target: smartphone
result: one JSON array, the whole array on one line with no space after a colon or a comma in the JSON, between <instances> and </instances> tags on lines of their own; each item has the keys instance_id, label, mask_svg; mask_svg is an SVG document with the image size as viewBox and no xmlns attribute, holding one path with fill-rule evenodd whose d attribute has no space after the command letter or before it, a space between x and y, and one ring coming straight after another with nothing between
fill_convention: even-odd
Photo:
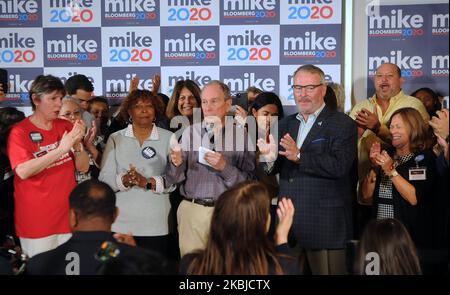
<instances>
[{"instance_id":1,"label":"smartphone","mask_svg":"<svg viewBox=\"0 0 450 295\"><path fill-rule=\"evenodd\" d=\"M0 83L2 86L2 90L5 94L8 93L8 74L7 70L4 69L0 69Z\"/></svg>"},{"instance_id":2,"label":"smartphone","mask_svg":"<svg viewBox=\"0 0 450 295\"><path fill-rule=\"evenodd\" d=\"M242 92L240 93L236 93L236 94L233 100L233 105L237 105L241 107L245 110L247 111L248 109L248 97L246 92Z\"/></svg>"}]
</instances>

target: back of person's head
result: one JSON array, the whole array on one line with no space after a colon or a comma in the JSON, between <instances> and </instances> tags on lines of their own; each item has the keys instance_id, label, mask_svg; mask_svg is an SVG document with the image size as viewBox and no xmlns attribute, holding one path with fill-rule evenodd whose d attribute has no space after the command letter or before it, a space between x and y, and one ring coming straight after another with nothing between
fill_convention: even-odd
<instances>
[{"instance_id":1,"label":"back of person's head","mask_svg":"<svg viewBox=\"0 0 450 295\"><path fill-rule=\"evenodd\" d=\"M209 237L206 248L201 254L194 258L193 262L187 269L188 273L195 274L251 274L258 275L269 274L269 263L273 266L277 274L282 273L274 247L267 238L267 234L270 217L269 213L270 205L267 188L259 182L248 181L237 185L220 195L215 205L210 228Z\"/></svg>"},{"instance_id":2,"label":"back of person's head","mask_svg":"<svg viewBox=\"0 0 450 295\"><path fill-rule=\"evenodd\" d=\"M162 256L155 252L138 247L134 247L128 249L114 258L111 258L105 262L99 270L99 274L104 275L160 275L169 274L167 262Z\"/></svg>"},{"instance_id":3,"label":"back of person's head","mask_svg":"<svg viewBox=\"0 0 450 295\"><path fill-rule=\"evenodd\" d=\"M359 244L355 267L356 274L368 274L366 269L372 260L367 257L379 256L379 275L416 275L421 274L421 270L416 248L405 226L399 221L395 219L383 219L381 220L373 220L368 223L363 233Z\"/></svg>"},{"instance_id":4,"label":"back of person's head","mask_svg":"<svg viewBox=\"0 0 450 295\"><path fill-rule=\"evenodd\" d=\"M65 84L65 86L66 90L69 95L73 95L76 94L77 90L79 89L83 90L87 92L92 92L94 91L94 87L92 83L86 76L81 74L77 74L68 78Z\"/></svg>"},{"instance_id":5,"label":"back of person's head","mask_svg":"<svg viewBox=\"0 0 450 295\"><path fill-rule=\"evenodd\" d=\"M74 211L79 220L88 220L92 218L101 218L107 223L112 224L116 216L116 197L114 192L109 185L98 180L90 179L78 184L70 194L69 201L70 209Z\"/></svg>"},{"instance_id":6,"label":"back of person's head","mask_svg":"<svg viewBox=\"0 0 450 295\"><path fill-rule=\"evenodd\" d=\"M40 75L35 78L32 84L29 91L29 96L31 105L33 110L35 110L36 106L34 103L33 98L38 99L45 94L49 94L55 91L60 92L63 97L66 93L64 85L60 79L54 76L50 75Z\"/></svg>"},{"instance_id":7,"label":"back of person's head","mask_svg":"<svg viewBox=\"0 0 450 295\"><path fill-rule=\"evenodd\" d=\"M283 118L284 116L284 112L282 104L277 94L276 94L272 92L261 92L261 93L257 95L255 100L251 107L251 108L256 110L257 111L261 108L267 105L272 104L276 105L278 109L278 118L279 120Z\"/></svg>"},{"instance_id":8,"label":"back of person's head","mask_svg":"<svg viewBox=\"0 0 450 295\"><path fill-rule=\"evenodd\" d=\"M5 108L0 108L0 150L1 152L5 152L7 141L7 139L11 130L11 129L15 123L22 121L25 117L24 113L20 111L13 107L3 107Z\"/></svg>"}]
</instances>

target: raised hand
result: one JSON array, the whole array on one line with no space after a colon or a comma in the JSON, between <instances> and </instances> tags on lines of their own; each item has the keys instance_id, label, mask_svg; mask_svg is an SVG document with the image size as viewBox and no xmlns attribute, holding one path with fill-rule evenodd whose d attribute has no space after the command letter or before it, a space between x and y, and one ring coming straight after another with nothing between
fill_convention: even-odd
<instances>
[{"instance_id":1,"label":"raised hand","mask_svg":"<svg viewBox=\"0 0 450 295\"><path fill-rule=\"evenodd\" d=\"M183 163L182 152L181 146L178 144L176 144L171 148L169 156L172 163L177 167L178 167Z\"/></svg>"},{"instance_id":2,"label":"raised hand","mask_svg":"<svg viewBox=\"0 0 450 295\"><path fill-rule=\"evenodd\" d=\"M223 171L226 165L226 161L222 153L218 152L207 152L204 157L207 162L215 169L219 171Z\"/></svg>"},{"instance_id":3,"label":"raised hand","mask_svg":"<svg viewBox=\"0 0 450 295\"><path fill-rule=\"evenodd\" d=\"M282 138L280 142L280 145L286 150L284 151L280 151L279 153L284 156L289 160L295 162L299 161L297 156L299 152L299 149L295 140L287 133Z\"/></svg>"},{"instance_id":4,"label":"raised hand","mask_svg":"<svg viewBox=\"0 0 450 295\"><path fill-rule=\"evenodd\" d=\"M293 218L295 211L294 206L291 199L282 197L278 204L277 214L279 221L275 233L275 239L276 245L281 245L279 244L287 243L288 239L288 234L293 222Z\"/></svg>"},{"instance_id":5,"label":"raised hand","mask_svg":"<svg viewBox=\"0 0 450 295\"><path fill-rule=\"evenodd\" d=\"M140 78L136 75L131 79L129 93L131 93L133 91L138 89L139 79Z\"/></svg>"},{"instance_id":6,"label":"raised hand","mask_svg":"<svg viewBox=\"0 0 450 295\"><path fill-rule=\"evenodd\" d=\"M381 146L380 142L374 142L371 147L370 150L369 154L369 158L371 163L374 167L378 166L378 164L376 160L379 155L380 155L381 151Z\"/></svg>"},{"instance_id":7,"label":"raised hand","mask_svg":"<svg viewBox=\"0 0 450 295\"><path fill-rule=\"evenodd\" d=\"M155 74L153 77L152 82L152 87L151 91L153 95L157 95L157 94L159 91L161 83L161 78L159 74Z\"/></svg>"},{"instance_id":8,"label":"raised hand","mask_svg":"<svg viewBox=\"0 0 450 295\"><path fill-rule=\"evenodd\" d=\"M259 138L257 142L257 145L261 156L263 156L263 159L260 158L260 161L267 162L273 162L276 160L277 156L277 146L275 142L275 140L272 134L268 134L270 135L268 137L269 141L268 143L265 139Z\"/></svg>"},{"instance_id":9,"label":"raised hand","mask_svg":"<svg viewBox=\"0 0 450 295\"><path fill-rule=\"evenodd\" d=\"M362 108L361 111L357 113L355 120L359 125L367 129L369 129L376 133L377 133L380 127L380 123L378 118L377 107L378 106L374 105L373 112L371 112L365 108Z\"/></svg>"},{"instance_id":10,"label":"raised hand","mask_svg":"<svg viewBox=\"0 0 450 295\"><path fill-rule=\"evenodd\" d=\"M429 122L429 124L433 129L435 135L441 137L445 139L449 134L449 110L447 109L443 109L436 112L436 116L433 116Z\"/></svg>"}]
</instances>

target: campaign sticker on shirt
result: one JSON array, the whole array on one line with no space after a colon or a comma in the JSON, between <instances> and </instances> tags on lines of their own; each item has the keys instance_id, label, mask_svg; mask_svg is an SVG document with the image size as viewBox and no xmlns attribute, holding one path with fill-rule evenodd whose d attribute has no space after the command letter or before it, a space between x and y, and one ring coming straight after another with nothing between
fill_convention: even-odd
<instances>
[{"instance_id":1,"label":"campaign sticker on shirt","mask_svg":"<svg viewBox=\"0 0 450 295\"><path fill-rule=\"evenodd\" d=\"M144 158L149 159L153 158L156 154L156 151L151 147L145 147L142 151L141 153Z\"/></svg>"},{"instance_id":2,"label":"campaign sticker on shirt","mask_svg":"<svg viewBox=\"0 0 450 295\"><path fill-rule=\"evenodd\" d=\"M423 154L421 154L417 156L414 158L415 163L416 162L417 163L421 161L425 158Z\"/></svg>"},{"instance_id":3,"label":"campaign sticker on shirt","mask_svg":"<svg viewBox=\"0 0 450 295\"><path fill-rule=\"evenodd\" d=\"M40 150L40 151L33 153L33 156L36 158L38 158L43 156L48 153L47 152L46 150Z\"/></svg>"},{"instance_id":4,"label":"campaign sticker on shirt","mask_svg":"<svg viewBox=\"0 0 450 295\"><path fill-rule=\"evenodd\" d=\"M415 168L410 168L409 171L409 180L426 180L426 167L419 167Z\"/></svg>"},{"instance_id":5,"label":"campaign sticker on shirt","mask_svg":"<svg viewBox=\"0 0 450 295\"><path fill-rule=\"evenodd\" d=\"M37 143L41 143L43 141L43 137L41 133L36 131L32 132L31 133L30 131L29 136L32 141L32 142Z\"/></svg>"}]
</instances>

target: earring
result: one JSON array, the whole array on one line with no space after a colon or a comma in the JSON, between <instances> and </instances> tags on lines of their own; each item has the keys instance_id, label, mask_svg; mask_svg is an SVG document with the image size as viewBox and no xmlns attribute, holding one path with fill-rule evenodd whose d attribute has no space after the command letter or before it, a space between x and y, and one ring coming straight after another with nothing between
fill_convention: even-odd
<instances>
[{"instance_id":1,"label":"earring","mask_svg":"<svg viewBox=\"0 0 450 295\"><path fill-rule=\"evenodd\" d=\"M128 119L128 123L130 124L134 123L133 122L131 115Z\"/></svg>"}]
</instances>

